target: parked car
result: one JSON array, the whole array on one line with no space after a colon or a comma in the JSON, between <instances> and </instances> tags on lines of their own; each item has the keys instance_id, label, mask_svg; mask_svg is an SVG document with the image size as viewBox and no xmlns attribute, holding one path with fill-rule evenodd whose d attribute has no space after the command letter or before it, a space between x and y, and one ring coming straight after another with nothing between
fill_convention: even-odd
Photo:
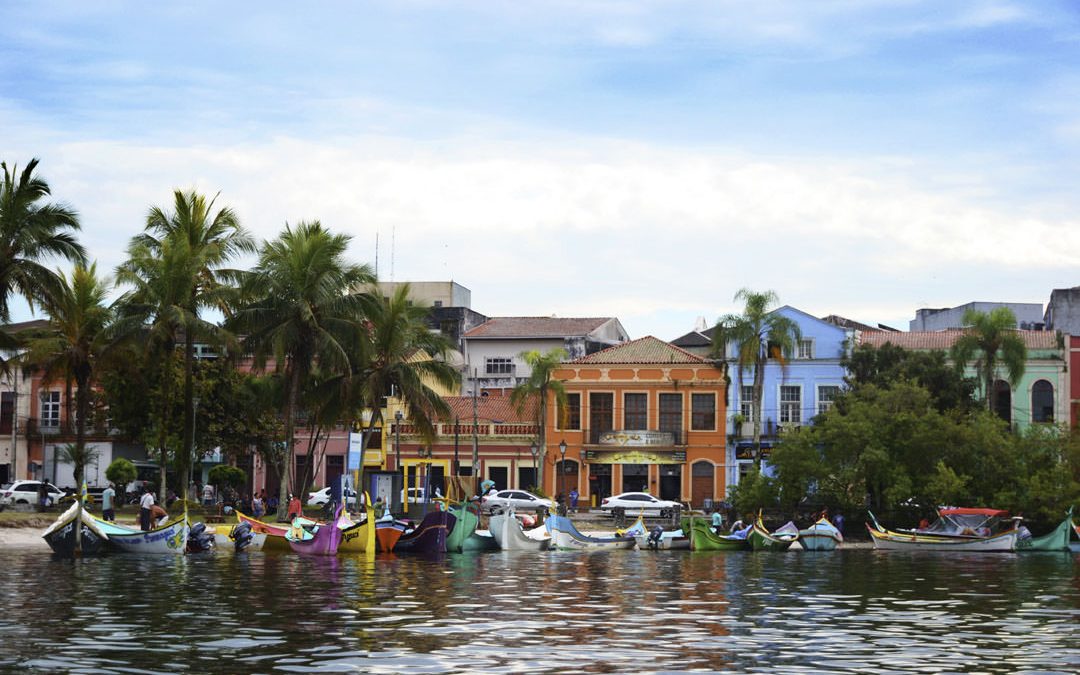
<instances>
[{"instance_id":1,"label":"parked car","mask_svg":"<svg viewBox=\"0 0 1080 675\"><path fill-rule=\"evenodd\" d=\"M322 506L329 502L331 494L331 487L325 487L320 490L309 493L309 498L307 501L307 506ZM345 495L347 508L355 508L357 501L357 494L352 488L346 488Z\"/></svg>"},{"instance_id":2,"label":"parked car","mask_svg":"<svg viewBox=\"0 0 1080 675\"><path fill-rule=\"evenodd\" d=\"M19 480L0 488L0 505L6 506L13 505L35 505L39 502L37 494L41 482L34 480ZM65 496L65 492L48 482L49 505L56 504Z\"/></svg>"},{"instance_id":3,"label":"parked car","mask_svg":"<svg viewBox=\"0 0 1080 675\"><path fill-rule=\"evenodd\" d=\"M520 511L532 511L551 508L553 504L552 500L539 497L528 492L520 490L503 490L482 497L482 508L489 511L494 508L500 508L505 509L511 507Z\"/></svg>"},{"instance_id":4,"label":"parked car","mask_svg":"<svg viewBox=\"0 0 1080 675\"><path fill-rule=\"evenodd\" d=\"M645 492L628 492L603 499L600 508L610 513L612 509L619 508L624 509L628 516L635 516L643 511L645 515L652 515L666 517L676 509L682 507L679 502L667 500L661 500Z\"/></svg>"}]
</instances>

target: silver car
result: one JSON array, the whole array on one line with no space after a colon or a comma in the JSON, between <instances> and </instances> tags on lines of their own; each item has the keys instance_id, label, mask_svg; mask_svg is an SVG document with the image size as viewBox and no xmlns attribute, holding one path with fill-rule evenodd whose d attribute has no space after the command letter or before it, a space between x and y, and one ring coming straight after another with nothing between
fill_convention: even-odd
<instances>
[{"instance_id":1,"label":"silver car","mask_svg":"<svg viewBox=\"0 0 1080 675\"><path fill-rule=\"evenodd\" d=\"M540 509L549 509L554 505L550 499L542 498L522 490L503 490L484 497L482 501L482 508L489 511L495 508L504 510L511 507L519 511L534 511Z\"/></svg>"}]
</instances>

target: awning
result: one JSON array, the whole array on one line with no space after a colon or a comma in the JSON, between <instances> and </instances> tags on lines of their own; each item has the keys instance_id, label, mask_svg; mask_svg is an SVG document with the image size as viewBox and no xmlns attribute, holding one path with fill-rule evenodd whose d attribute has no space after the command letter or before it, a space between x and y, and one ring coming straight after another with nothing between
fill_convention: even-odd
<instances>
[{"instance_id":1,"label":"awning","mask_svg":"<svg viewBox=\"0 0 1080 675\"><path fill-rule=\"evenodd\" d=\"M1008 511L995 509L981 508L948 508L939 510L939 515L943 516L958 515L976 515L988 517L995 517L1008 518L1010 514Z\"/></svg>"}]
</instances>

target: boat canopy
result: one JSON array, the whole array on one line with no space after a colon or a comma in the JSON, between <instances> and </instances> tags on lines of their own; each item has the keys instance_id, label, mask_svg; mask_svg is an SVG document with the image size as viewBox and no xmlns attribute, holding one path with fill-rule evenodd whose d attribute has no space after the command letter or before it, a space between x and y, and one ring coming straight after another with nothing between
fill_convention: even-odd
<instances>
[{"instance_id":1,"label":"boat canopy","mask_svg":"<svg viewBox=\"0 0 1080 675\"><path fill-rule=\"evenodd\" d=\"M995 509L983 508L943 508L939 510L939 515L943 516L964 515L970 515L990 517L1006 518L1010 515L1008 511Z\"/></svg>"}]
</instances>

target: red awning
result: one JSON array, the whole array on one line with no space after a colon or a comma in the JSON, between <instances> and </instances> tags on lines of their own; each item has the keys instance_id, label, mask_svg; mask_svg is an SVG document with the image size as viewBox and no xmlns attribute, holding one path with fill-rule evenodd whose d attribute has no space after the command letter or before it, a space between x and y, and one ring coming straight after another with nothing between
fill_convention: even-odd
<instances>
[{"instance_id":1,"label":"red awning","mask_svg":"<svg viewBox=\"0 0 1080 675\"><path fill-rule=\"evenodd\" d=\"M993 516L1006 518L1010 515L1008 511L984 508L949 508L940 510L939 514L943 516L952 515L978 515L990 517Z\"/></svg>"}]
</instances>

